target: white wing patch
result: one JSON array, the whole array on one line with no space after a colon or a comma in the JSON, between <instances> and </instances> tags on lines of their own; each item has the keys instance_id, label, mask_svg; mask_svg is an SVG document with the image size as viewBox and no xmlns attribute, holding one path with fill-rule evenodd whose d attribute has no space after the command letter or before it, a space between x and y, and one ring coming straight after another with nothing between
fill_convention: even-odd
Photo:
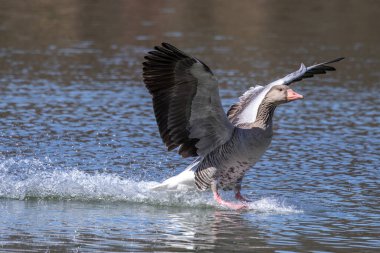
<instances>
[{"instance_id":1,"label":"white wing patch","mask_svg":"<svg viewBox=\"0 0 380 253\"><path fill-rule=\"evenodd\" d=\"M228 116L230 120L235 126L242 124L249 124L255 122L257 115L258 109L266 95L273 86L285 84L283 78L276 81L269 84L265 86L258 86L252 87L241 96L238 103L234 104L231 108L230 111L235 107L241 107L232 114Z\"/></svg>"}]
</instances>

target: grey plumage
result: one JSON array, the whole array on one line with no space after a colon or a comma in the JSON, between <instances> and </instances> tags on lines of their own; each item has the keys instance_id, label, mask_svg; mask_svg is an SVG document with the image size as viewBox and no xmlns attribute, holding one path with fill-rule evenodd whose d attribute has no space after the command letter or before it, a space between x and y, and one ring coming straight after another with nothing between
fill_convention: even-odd
<instances>
[{"instance_id":1,"label":"grey plumage","mask_svg":"<svg viewBox=\"0 0 380 253\"><path fill-rule=\"evenodd\" d=\"M212 180L216 180L221 188L226 190L234 188L244 175L247 170L257 162L269 146L272 140L273 131L272 128L272 118L275 107L268 106L260 107L258 120L254 123L246 126L235 127L231 139L224 144L216 148L208 155L204 158L198 166L195 172L195 184L199 190L205 190L210 187Z\"/></svg>"}]
</instances>

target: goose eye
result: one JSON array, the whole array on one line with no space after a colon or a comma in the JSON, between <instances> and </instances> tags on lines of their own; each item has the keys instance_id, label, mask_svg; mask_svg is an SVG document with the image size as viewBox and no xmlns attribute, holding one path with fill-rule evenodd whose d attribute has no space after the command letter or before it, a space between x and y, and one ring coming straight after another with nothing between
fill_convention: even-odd
<instances>
[{"instance_id":1,"label":"goose eye","mask_svg":"<svg viewBox=\"0 0 380 253\"><path fill-rule=\"evenodd\" d=\"M280 88L279 91L283 91L283 88Z\"/></svg>"}]
</instances>

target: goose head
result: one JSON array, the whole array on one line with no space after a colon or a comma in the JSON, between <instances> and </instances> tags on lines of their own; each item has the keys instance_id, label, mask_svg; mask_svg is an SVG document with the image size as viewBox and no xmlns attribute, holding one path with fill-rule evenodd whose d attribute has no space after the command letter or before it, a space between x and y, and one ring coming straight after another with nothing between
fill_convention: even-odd
<instances>
[{"instance_id":1,"label":"goose head","mask_svg":"<svg viewBox=\"0 0 380 253\"><path fill-rule=\"evenodd\" d=\"M303 96L297 93L285 85L276 85L271 88L266 95L264 99L267 103L270 103L275 105L279 105L285 103L286 103L300 99L303 99Z\"/></svg>"}]
</instances>

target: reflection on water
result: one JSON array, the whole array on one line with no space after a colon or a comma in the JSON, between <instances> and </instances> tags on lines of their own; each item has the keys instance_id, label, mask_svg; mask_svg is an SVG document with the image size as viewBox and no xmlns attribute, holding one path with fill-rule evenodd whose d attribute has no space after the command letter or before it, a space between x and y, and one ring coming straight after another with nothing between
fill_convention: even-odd
<instances>
[{"instance_id":1,"label":"reflection on water","mask_svg":"<svg viewBox=\"0 0 380 253\"><path fill-rule=\"evenodd\" d=\"M104 203L59 202L13 201L2 201L2 211L6 211L4 219L10 222L5 224L9 230L8 237L4 239L2 246L16 247L22 243L26 243L40 250L48 248L53 251L58 251L67 248L90 250L122 251L127 248L132 251L139 251L151 248L171 251L205 249L234 250L237 244L242 251L257 248L267 248L265 234L261 233L261 228L235 212L226 212L204 209L170 208L151 207L142 205L119 203L108 204ZM30 226L27 231L23 230L26 223ZM265 216L257 218L265 221ZM45 222L42 229L40 222ZM234 243L230 244L233 237ZM49 234L54 230L55 234Z\"/></svg>"},{"instance_id":2,"label":"reflection on water","mask_svg":"<svg viewBox=\"0 0 380 253\"><path fill-rule=\"evenodd\" d=\"M380 13L379 3L375 1L350 1L310 2L306 5L297 0L275 1L241 1L233 3L223 0L197 2L181 1L58 1L3 1L0 13L0 237L0 251L30 250L36 252L85 251L89 252L156 251L176 252L189 250L208 251L309 251L344 252L348 250L374 252L379 248L380 212L380 174L378 168L380 149L379 85L380 81L380 37L374 26ZM254 201L247 212L239 213L218 208L209 193L152 193L149 187L183 169L192 160L182 160L174 153L167 153L159 138L149 95L143 86L141 78L141 62L145 53L160 41L168 41L204 60L219 78L224 107L233 103L241 93L254 84L265 84L294 70L304 61L305 65L346 55L347 59L337 65L337 72L298 83L293 87L306 97L303 101L278 108L275 117L275 137L270 149L260 163L248 173L243 186L246 195Z\"/></svg>"}]
</instances>

